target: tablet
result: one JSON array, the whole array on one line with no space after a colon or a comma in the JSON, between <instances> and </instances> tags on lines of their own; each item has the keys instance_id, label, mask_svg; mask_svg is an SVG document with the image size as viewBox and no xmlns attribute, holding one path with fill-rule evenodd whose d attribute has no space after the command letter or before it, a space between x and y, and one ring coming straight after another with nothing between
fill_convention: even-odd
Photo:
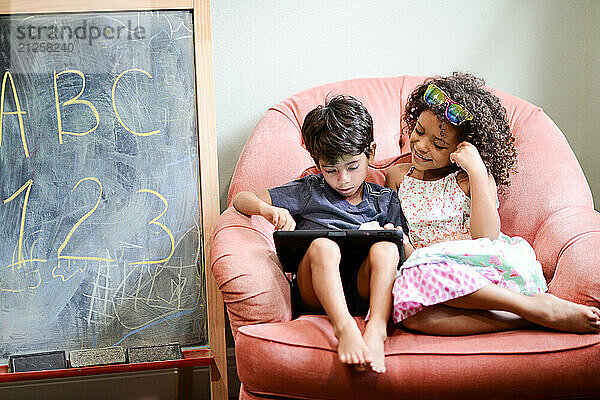
<instances>
[{"instance_id":1,"label":"tablet","mask_svg":"<svg viewBox=\"0 0 600 400\"><path fill-rule=\"evenodd\" d=\"M389 230L305 230L283 231L275 231L273 236L277 254L285 272L296 273L300 262L312 241L318 238L328 238L337 243L340 247L342 259L349 257L355 258L358 260L364 260L368 254L369 250L374 243L382 241L387 241L395 243L399 249L400 259L399 267L404 260L403 232L399 229Z\"/></svg>"}]
</instances>

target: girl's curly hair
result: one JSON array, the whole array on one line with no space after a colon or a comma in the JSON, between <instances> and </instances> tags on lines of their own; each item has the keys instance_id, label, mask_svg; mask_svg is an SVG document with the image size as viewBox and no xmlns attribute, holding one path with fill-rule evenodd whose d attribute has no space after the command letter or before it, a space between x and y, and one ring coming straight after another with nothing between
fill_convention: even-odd
<instances>
[{"instance_id":1,"label":"girl's curly hair","mask_svg":"<svg viewBox=\"0 0 600 400\"><path fill-rule=\"evenodd\" d=\"M433 83L441 89L453 100L468 110L474 118L457 126L459 133L458 142L465 141L472 143L477 149L488 171L492 175L500 191L511 185L509 174L517 172L517 155L514 143L514 138L510 130L505 109L497 97L484 88L484 80L467 73L454 72L451 76L445 78L437 76L428 79L414 90L409 97L402 117L404 133L410 134L414 129L420 115L424 110L429 109L437 115L440 122L440 130L443 131L446 120L445 115L446 104L433 107L427 104L424 99L424 94L429 84Z\"/></svg>"}]
</instances>

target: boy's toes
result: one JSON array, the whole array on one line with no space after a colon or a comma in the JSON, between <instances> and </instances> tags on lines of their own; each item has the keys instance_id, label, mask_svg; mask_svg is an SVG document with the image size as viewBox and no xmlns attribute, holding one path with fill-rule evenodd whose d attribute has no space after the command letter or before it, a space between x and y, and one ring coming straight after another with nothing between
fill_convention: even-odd
<instances>
[{"instance_id":1,"label":"boy's toes","mask_svg":"<svg viewBox=\"0 0 600 400\"><path fill-rule=\"evenodd\" d=\"M377 362L373 362L369 365L372 371L376 373L385 373L387 369L386 369L384 360L381 360Z\"/></svg>"},{"instance_id":2,"label":"boy's toes","mask_svg":"<svg viewBox=\"0 0 600 400\"><path fill-rule=\"evenodd\" d=\"M374 372L379 373L384 373L386 372L386 368L384 367L376 367L372 365L371 364L371 368Z\"/></svg>"}]
</instances>

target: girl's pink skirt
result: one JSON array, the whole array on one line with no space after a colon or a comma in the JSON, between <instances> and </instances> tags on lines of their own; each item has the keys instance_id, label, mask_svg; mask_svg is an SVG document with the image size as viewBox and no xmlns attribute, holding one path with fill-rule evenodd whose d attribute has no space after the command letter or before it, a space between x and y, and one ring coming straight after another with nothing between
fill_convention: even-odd
<instances>
[{"instance_id":1,"label":"girl's pink skirt","mask_svg":"<svg viewBox=\"0 0 600 400\"><path fill-rule=\"evenodd\" d=\"M438 243L415 251L405 262L397 274L393 288L393 320L397 323L416 314L425 307L446 302L472 293L490 284L495 284L521 294L532 295L545 292L547 287L540 263L536 259L534 251L524 239L517 237L512 238L502 234L494 242L487 239L468 240Z\"/></svg>"}]
</instances>

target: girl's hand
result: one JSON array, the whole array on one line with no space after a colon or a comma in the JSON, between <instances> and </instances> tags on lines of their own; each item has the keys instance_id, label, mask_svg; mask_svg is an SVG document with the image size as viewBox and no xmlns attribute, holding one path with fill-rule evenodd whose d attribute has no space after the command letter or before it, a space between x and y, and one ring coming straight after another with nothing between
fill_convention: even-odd
<instances>
[{"instance_id":1,"label":"girl's hand","mask_svg":"<svg viewBox=\"0 0 600 400\"><path fill-rule=\"evenodd\" d=\"M402 240L403 240L403 244L405 251L405 259L406 259L412 254L415 249L414 248L410 242L406 234L404 234ZM384 229L392 229L401 230L402 228L403 227L399 226L394 227L392 223L388 223L384 225Z\"/></svg>"},{"instance_id":2,"label":"girl's hand","mask_svg":"<svg viewBox=\"0 0 600 400\"><path fill-rule=\"evenodd\" d=\"M406 234L405 236L404 234L403 241L405 252L405 258L408 259L415 249L410 242Z\"/></svg>"},{"instance_id":3,"label":"girl's hand","mask_svg":"<svg viewBox=\"0 0 600 400\"><path fill-rule=\"evenodd\" d=\"M276 230L290 231L295 229L296 223L288 210L284 208L281 208L270 205L268 205L261 213L262 216L266 218L269 222L273 224Z\"/></svg>"},{"instance_id":4,"label":"girl's hand","mask_svg":"<svg viewBox=\"0 0 600 400\"><path fill-rule=\"evenodd\" d=\"M464 141L458 144L456 151L450 154L450 161L456 164L461 168L466 171L469 176L476 174L482 174L487 176L487 169L476 147L468 142Z\"/></svg>"}]
</instances>

